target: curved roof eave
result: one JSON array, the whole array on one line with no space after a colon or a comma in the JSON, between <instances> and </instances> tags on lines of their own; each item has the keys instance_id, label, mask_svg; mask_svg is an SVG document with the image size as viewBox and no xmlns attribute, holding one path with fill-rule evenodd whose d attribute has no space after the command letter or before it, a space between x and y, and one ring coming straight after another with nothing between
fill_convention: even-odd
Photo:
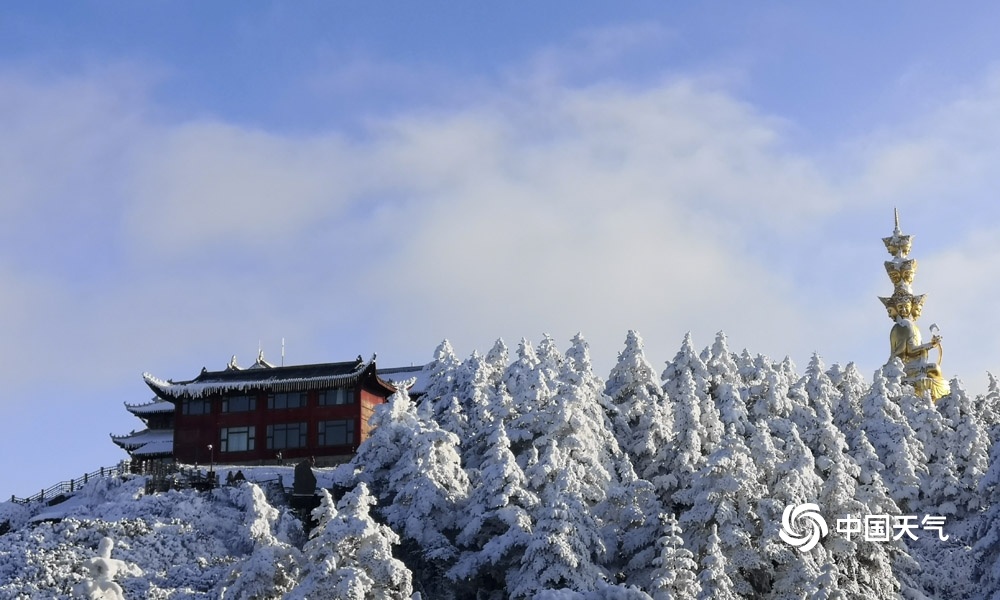
<instances>
[{"instance_id":1,"label":"curved roof eave","mask_svg":"<svg viewBox=\"0 0 1000 600\"><path fill-rule=\"evenodd\" d=\"M204 372L196 379L184 382L174 382L161 380L149 373L143 373L143 380L159 398L170 401L187 398L199 398L210 395L228 392L240 392L264 389L276 391L292 391L310 389L316 389L353 383L369 369L375 370L375 354L368 362L361 362L352 370L346 373L299 377L281 377L282 373L295 372L291 369L303 369L309 366L291 367L276 367L265 370L242 370L238 374L247 374L243 380L231 371L227 372L226 381L210 380L216 373ZM250 374L258 373L272 375L261 379ZM311 365L315 370L329 365ZM330 367L343 365L345 363L329 363ZM390 385L378 378L383 386ZM198 380L208 375L208 380ZM386 389L395 390L390 386Z\"/></svg>"}]
</instances>

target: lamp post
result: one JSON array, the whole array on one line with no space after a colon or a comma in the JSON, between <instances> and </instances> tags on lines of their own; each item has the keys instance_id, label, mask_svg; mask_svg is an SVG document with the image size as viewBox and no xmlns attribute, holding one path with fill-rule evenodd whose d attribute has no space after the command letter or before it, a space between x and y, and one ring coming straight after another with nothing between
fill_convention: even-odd
<instances>
[{"instance_id":1,"label":"lamp post","mask_svg":"<svg viewBox=\"0 0 1000 600\"><path fill-rule=\"evenodd\" d=\"M214 445L210 444L207 446L210 452L210 473L214 473L214 451L213 446Z\"/></svg>"}]
</instances>

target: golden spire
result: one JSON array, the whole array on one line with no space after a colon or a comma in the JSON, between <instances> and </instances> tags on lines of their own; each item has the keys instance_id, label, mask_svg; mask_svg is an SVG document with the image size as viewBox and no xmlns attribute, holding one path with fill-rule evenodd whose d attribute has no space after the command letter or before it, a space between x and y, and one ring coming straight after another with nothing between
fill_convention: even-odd
<instances>
[{"instance_id":1,"label":"golden spire","mask_svg":"<svg viewBox=\"0 0 1000 600\"><path fill-rule=\"evenodd\" d=\"M922 343L920 331L915 322L921 314L926 294L914 295L911 286L917 269L917 260L907 258L912 242L912 236L903 234L900 228L898 209L894 209L895 225L892 236L882 239L892 258L884 263L886 271L895 289L891 297L878 297L886 308L889 316L894 322L890 335L890 361L897 357L903 362L905 375L904 382L912 385L918 394L929 394L934 401L950 392L949 385L944 379L940 369L943 352L940 335L933 335L930 342ZM937 362L929 362L928 357L929 351L935 347L938 351Z\"/></svg>"}]
</instances>

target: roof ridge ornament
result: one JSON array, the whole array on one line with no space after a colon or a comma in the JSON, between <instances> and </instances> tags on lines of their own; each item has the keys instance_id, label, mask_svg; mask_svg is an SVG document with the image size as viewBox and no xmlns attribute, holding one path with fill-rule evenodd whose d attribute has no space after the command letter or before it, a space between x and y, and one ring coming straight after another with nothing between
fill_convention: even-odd
<instances>
[{"instance_id":1,"label":"roof ridge ornament","mask_svg":"<svg viewBox=\"0 0 1000 600\"><path fill-rule=\"evenodd\" d=\"M264 353L261 347L260 349L259 347L258 352L257 360L251 368L252 369L264 368L267 369L274 368L274 366L266 361L264 357Z\"/></svg>"}]
</instances>

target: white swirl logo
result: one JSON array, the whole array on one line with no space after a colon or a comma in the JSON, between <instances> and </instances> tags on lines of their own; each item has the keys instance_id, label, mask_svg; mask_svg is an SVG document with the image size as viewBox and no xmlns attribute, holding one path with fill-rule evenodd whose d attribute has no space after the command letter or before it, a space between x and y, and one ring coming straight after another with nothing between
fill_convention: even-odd
<instances>
[{"instance_id":1,"label":"white swirl logo","mask_svg":"<svg viewBox=\"0 0 1000 600\"><path fill-rule=\"evenodd\" d=\"M813 502L800 505L791 505L785 508L782 518L782 527L779 533L780 538L790 545L796 547L803 553L809 552L819 543L820 539L828 535L829 530L826 522L820 513L818 505ZM808 527L809 531L801 536L798 532Z\"/></svg>"}]
</instances>

